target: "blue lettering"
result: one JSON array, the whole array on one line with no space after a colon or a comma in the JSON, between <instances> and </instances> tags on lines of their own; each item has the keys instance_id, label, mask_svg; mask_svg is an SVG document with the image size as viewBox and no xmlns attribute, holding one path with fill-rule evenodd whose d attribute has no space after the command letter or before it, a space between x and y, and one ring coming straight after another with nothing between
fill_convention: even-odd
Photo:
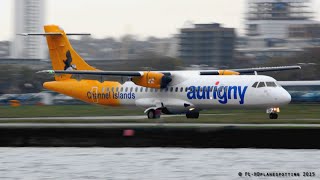
<instances>
[{"instance_id":1,"label":"blue lettering","mask_svg":"<svg viewBox=\"0 0 320 180\"><path fill-rule=\"evenodd\" d=\"M233 90L233 99L238 99L237 98L237 86L229 86L228 93L228 99L232 99L231 97L232 95L231 94L231 90Z\"/></svg>"},{"instance_id":2,"label":"blue lettering","mask_svg":"<svg viewBox=\"0 0 320 180\"><path fill-rule=\"evenodd\" d=\"M247 90L248 86L243 86L245 87L239 86L220 86L216 85L214 86L207 86L199 87L201 86L195 87L197 86L190 86L187 91L187 98L189 99L217 99L220 104L226 104L228 103L228 99L235 99L235 100L239 98L239 104L244 104L245 95ZM210 98L210 94L212 90L212 97ZM132 98L136 98L134 96L134 94Z\"/></svg>"},{"instance_id":3,"label":"blue lettering","mask_svg":"<svg viewBox=\"0 0 320 180\"><path fill-rule=\"evenodd\" d=\"M210 86L207 86L205 89L206 95L206 99L210 99Z\"/></svg>"},{"instance_id":4,"label":"blue lettering","mask_svg":"<svg viewBox=\"0 0 320 180\"><path fill-rule=\"evenodd\" d=\"M240 99L239 103L242 104L244 104L244 99L246 91L248 86L245 86L242 92L241 90L241 86L238 86L238 90Z\"/></svg>"},{"instance_id":5,"label":"blue lettering","mask_svg":"<svg viewBox=\"0 0 320 180\"><path fill-rule=\"evenodd\" d=\"M217 88L218 90L217 86L214 86L213 93L213 99L217 99L217 93L218 92Z\"/></svg>"},{"instance_id":6,"label":"blue lettering","mask_svg":"<svg viewBox=\"0 0 320 180\"><path fill-rule=\"evenodd\" d=\"M196 99L195 88L196 90L195 86L190 86L188 89L189 92L187 94L188 99Z\"/></svg>"},{"instance_id":7,"label":"blue lettering","mask_svg":"<svg viewBox=\"0 0 320 180\"><path fill-rule=\"evenodd\" d=\"M206 99L205 96L206 95L204 91L205 88L204 87L206 86L202 87L198 86L197 95L197 99Z\"/></svg>"},{"instance_id":8,"label":"blue lettering","mask_svg":"<svg viewBox=\"0 0 320 180\"><path fill-rule=\"evenodd\" d=\"M227 102L227 92L226 91L227 87L221 86L218 88L218 94L217 92L219 100L218 101L222 104L226 104Z\"/></svg>"}]
</instances>

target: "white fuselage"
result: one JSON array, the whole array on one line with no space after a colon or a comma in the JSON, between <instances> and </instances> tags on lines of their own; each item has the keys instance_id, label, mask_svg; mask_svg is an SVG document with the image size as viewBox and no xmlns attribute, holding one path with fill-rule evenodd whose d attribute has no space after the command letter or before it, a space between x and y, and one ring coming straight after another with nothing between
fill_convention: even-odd
<instances>
[{"instance_id":1,"label":"white fuselage","mask_svg":"<svg viewBox=\"0 0 320 180\"><path fill-rule=\"evenodd\" d=\"M174 71L171 73L173 81L169 84L168 88L162 89L147 88L135 85L134 83L129 81L121 85L123 91L118 93L127 94L131 94L129 99L127 95L125 98L119 98L121 105L130 106L138 106L144 108L166 108L169 113L184 113L191 108L194 108L199 110L221 108L226 107L235 108L256 107L267 108L278 107L287 104L291 101L291 97L289 93L279 85L277 84L275 79L269 76L257 75L236 75L224 76L200 75L194 71L186 71L182 72Z\"/></svg>"}]
</instances>

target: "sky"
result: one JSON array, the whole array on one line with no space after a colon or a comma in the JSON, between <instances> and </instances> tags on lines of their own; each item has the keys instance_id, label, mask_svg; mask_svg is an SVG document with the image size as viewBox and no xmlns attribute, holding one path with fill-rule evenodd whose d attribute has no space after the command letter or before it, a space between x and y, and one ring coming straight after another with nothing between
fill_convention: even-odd
<instances>
[{"instance_id":1,"label":"sky","mask_svg":"<svg viewBox=\"0 0 320 180\"><path fill-rule=\"evenodd\" d=\"M246 4L247 0L46 0L46 24L56 24L62 27L65 31L74 33L85 32L91 33L93 37L97 38L112 37L119 38L126 34L131 34L141 38L145 38L150 36L161 37L169 37L179 33L179 29L185 26L188 22L197 23L211 23L215 22L223 24L224 27L229 27L236 28L238 33L243 34L244 30L244 14L246 10ZM12 40L14 33L13 31L14 27L13 19L14 11L14 0L0 0L0 41L7 40ZM320 9L320 0L313 0L313 11ZM316 12L316 19L320 19L320 12Z\"/></svg>"}]
</instances>

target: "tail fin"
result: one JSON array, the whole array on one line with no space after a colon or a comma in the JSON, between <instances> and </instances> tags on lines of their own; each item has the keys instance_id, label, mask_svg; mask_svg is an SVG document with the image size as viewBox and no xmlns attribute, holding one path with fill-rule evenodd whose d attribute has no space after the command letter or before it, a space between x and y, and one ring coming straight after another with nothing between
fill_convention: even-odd
<instances>
[{"instance_id":1,"label":"tail fin","mask_svg":"<svg viewBox=\"0 0 320 180\"><path fill-rule=\"evenodd\" d=\"M64 31L56 25L47 25L45 26L44 27L45 33L52 33L52 35L47 35L46 37L49 51L52 64L53 70L96 70L95 68L87 64L76 52L72 47ZM64 74L60 75L56 75L54 80L63 80L70 79L72 75L68 74Z\"/></svg>"}]
</instances>

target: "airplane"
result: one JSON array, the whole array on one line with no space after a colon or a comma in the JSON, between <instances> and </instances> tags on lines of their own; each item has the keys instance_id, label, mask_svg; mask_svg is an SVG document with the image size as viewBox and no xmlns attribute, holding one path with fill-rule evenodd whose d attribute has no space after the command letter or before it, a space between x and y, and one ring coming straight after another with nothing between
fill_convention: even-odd
<instances>
[{"instance_id":1,"label":"airplane","mask_svg":"<svg viewBox=\"0 0 320 180\"><path fill-rule=\"evenodd\" d=\"M145 113L149 119L160 118L160 114L186 114L186 118L199 118L199 112L203 110L221 108L243 108L258 107L266 109L270 119L277 119L280 111L279 107L290 103L291 99L290 95L274 78L263 75L258 75L258 72L280 71L298 69L302 68L299 66L290 66L268 67L239 69L217 70L157 71L103 71L89 65L82 59L72 47L66 35L83 35L75 33L65 33L63 29L56 25L45 25L44 28L45 33L27 33L21 34L26 36L31 35L41 35L46 37L48 47L53 69L40 71L37 73L43 73L54 74L55 81L45 82L43 85L46 89L70 96L88 103L106 106L137 106L143 108ZM81 75L112 76L128 77L129 81L122 83L115 81L100 81L88 78L84 79L76 78Z\"/></svg>"}]
</instances>

